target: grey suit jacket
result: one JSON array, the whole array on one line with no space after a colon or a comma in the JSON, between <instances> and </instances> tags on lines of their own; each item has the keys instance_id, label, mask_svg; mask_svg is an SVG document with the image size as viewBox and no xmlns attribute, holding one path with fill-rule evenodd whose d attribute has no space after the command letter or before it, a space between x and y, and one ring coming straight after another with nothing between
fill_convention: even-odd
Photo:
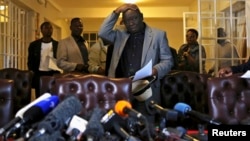
<instances>
[{"instance_id":1,"label":"grey suit jacket","mask_svg":"<svg viewBox=\"0 0 250 141\"><path fill-rule=\"evenodd\" d=\"M173 61L171 52L168 44L168 40L164 31L158 29L152 28L147 25L146 24L145 37L143 45L143 51L141 60L141 67L145 66L152 58L152 61L153 67L157 69L158 73L158 80L160 79L171 70L171 68L173 65ZM113 13L106 18L102 24L98 34L99 34L99 36L108 40L114 43L114 48L108 75L110 77L115 77L115 72L119 62L119 60L121 56L126 43L129 37L129 35L126 30L122 30L116 29L114 27L118 19L119 15L113 12Z\"/></svg>"},{"instance_id":2,"label":"grey suit jacket","mask_svg":"<svg viewBox=\"0 0 250 141\"><path fill-rule=\"evenodd\" d=\"M70 36L66 38L59 41L58 45L57 54L57 63L58 67L62 69L65 72L69 72L74 71L77 64L84 64L80 50L77 44L72 36ZM85 44L88 50L89 50L87 43L86 41Z\"/></svg>"}]
</instances>

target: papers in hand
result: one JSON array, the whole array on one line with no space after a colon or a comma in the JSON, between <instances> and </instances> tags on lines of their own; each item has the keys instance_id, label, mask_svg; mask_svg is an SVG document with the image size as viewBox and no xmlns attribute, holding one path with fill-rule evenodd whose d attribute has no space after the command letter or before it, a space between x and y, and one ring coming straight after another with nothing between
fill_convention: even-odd
<instances>
[{"instance_id":1,"label":"papers in hand","mask_svg":"<svg viewBox=\"0 0 250 141\"><path fill-rule=\"evenodd\" d=\"M152 75L152 60L150 60L147 65L142 68L136 72L134 76L132 81L134 81L142 79Z\"/></svg>"},{"instance_id":2,"label":"papers in hand","mask_svg":"<svg viewBox=\"0 0 250 141\"><path fill-rule=\"evenodd\" d=\"M56 71L60 71L58 72L63 73L63 70L58 67L56 62L58 61L54 58L53 57L49 57L49 67L48 65L49 69L51 69Z\"/></svg>"},{"instance_id":3,"label":"papers in hand","mask_svg":"<svg viewBox=\"0 0 250 141\"><path fill-rule=\"evenodd\" d=\"M248 71L242 75L241 78L250 78L250 71Z\"/></svg>"}]
</instances>

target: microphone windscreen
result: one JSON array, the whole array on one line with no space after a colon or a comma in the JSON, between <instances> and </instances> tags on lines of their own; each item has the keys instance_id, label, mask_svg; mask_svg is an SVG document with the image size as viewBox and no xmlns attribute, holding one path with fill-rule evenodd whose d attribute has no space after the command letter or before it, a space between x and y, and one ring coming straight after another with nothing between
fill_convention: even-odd
<instances>
[{"instance_id":1,"label":"microphone windscreen","mask_svg":"<svg viewBox=\"0 0 250 141\"><path fill-rule=\"evenodd\" d=\"M62 136L60 131L56 131L51 134L45 134L41 136L37 137L33 137L28 140L29 141L65 141L64 137Z\"/></svg>"},{"instance_id":2,"label":"microphone windscreen","mask_svg":"<svg viewBox=\"0 0 250 141\"><path fill-rule=\"evenodd\" d=\"M126 121L120 116L111 109L112 110L110 110L102 117L101 122L103 126L105 131L107 131L112 132L113 126L114 124L118 123L122 126L126 126Z\"/></svg>"},{"instance_id":3,"label":"microphone windscreen","mask_svg":"<svg viewBox=\"0 0 250 141\"><path fill-rule=\"evenodd\" d=\"M52 95L48 93L46 93L42 95L27 105L21 109L16 113L15 117L19 117L23 118L24 111L25 113L30 107L43 100L50 97Z\"/></svg>"},{"instance_id":4,"label":"microphone windscreen","mask_svg":"<svg viewBox=\"0 0 250 141\"><path fill-rule=\"evenodd\" d=\"M55 95L51 96L35 104L34 106L36 106L40 107L43 112L44 113L46 113L44 114L48 113L54 108L58 105L59 101L59 97Z\"/></svg>"},{"instance_id":5,"label":"microphone windscreen","mask_svg":"<svg viewBox=\"0 0 250 141\"><path fill-rule=\"evenodd\" d=\"M45 128L47 132L51 133L52 132L62 129L68 119L77 114L80 113L81 109L82 109L82 105L80 101L76 96L72 95L71 95L58 104L58 106L54 109L45 117L43 121L41 121L38 125L38 129L40 129Z\"/></svg>"},{"instance_id":6,"label":"microphone windscreen","mask_svg":"<svg viewBox=\"0 0 250 141\"><path fill-rule=\"evenodd\" d=\"M45 115L45 112L44 114L41 108L36 106L33 106L29 108L23 115L23 122L24 122L23 124L31 123L32 124L37 121L41 120Z\"/></svg>"},{"instance_id":7,"label":"microphone windscreen","mask_svg":"<svg viewBox=\"0 0 250 141\"><path fill-rule=\"evenodd\" d=\"M128 101L124 100L119 100L115 105L114 110L115 108L115 112L119 115L124 117L128 116L128 114L124 112L125 107L126 108L131 109L132 107L132 106Z\"/></svg>"},{"instance_id":8,"label":"microphone windscreen","mask_svg":"<svg viewBox=\"0 0 250 141\"><path fill-rule=\"evenodd\" d=\"M183 137L187 132L187 131L184 127L178 126L177 125L176 130L178 130L181 134L180 138L181 137Z\"/></svg>"},{"instance_id":9,"label":"microphone windscreen","mask_svg":"<svg viewBox=\"0 0 250 141\"><path fill-rule=\"evenodd\" d=\"M181 115L186 115L187 112L192 110L190 106L184 103L180 103L182 102L178 103L174 106L174 110L176 110L181 113L183 114Z\"/></svg>"},{"instance_id":10,"label":"microphone windscreen","mask_svg":"<svg viewBox=\"0 0 250 141\"><path fill-rule=\"evenodd\" d=\"M99 138L104 135L104 129L101 123L101 121L100 123L102 116L106 113L103 110L97 107L95 108L94 108L91 116L89 120L85 131L84 134L89 136Z\"/></svg>"}]
</instances>

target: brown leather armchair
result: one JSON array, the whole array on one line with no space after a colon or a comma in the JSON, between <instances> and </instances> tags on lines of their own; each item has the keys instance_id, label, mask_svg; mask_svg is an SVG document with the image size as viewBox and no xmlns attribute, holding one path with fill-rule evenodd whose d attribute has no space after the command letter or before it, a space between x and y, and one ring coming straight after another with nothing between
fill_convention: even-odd
<instances>
[{"instance_id":1,"label":"brown leather armchair","mask_svg":"<svg viewBox=\"0 0 250 141\"><path fill-rule=\"evenodd\" d=\"M76 72L67 72L69 73L55 74L52 76L41 76L40 81L40 95L44 94L45 93L50 93L54 94L55 92L55 79L60 78L71 78L80 77L85 75L87 75L82 73Z\"/></svg>"},{"instance_id":2,"label":"brown leather armchair","mask_svg":"<svg viewBox=\"0 0 250 141\"><path fill-rule=\"evenodd\" d=\"M68 78L59 78L55 79L55 94L59 96L60 100L62 100L68 95L73 94L77 96L80 100L81 101L83 106L82 113L83 116L89 116L91 115L87 115L96 107L99 107L104 110L108 110L114 107L114 106L118 100L125 100L129 101L131 95L132 83L131 79L127 78L109 78L105 76L93 74L87 74L89 75L84 75L80 77Z\"/></svg>"},{"instance_id":3,"label":"brown leather armchair","mask_svg":"<svg viewBox=\"0 0 250 141\"><path fill-rule=\"evenodd\" d=\"M12 119L14 115L13 116L14 103L13 98L14 100L14 81L12 80L4 79L0 79L0 127L2 127Z\"/></svg>"},{"instance_id":4,"label":"brown leather armchair","mask_svg":"<svg viewBox=\"0 0 250 141\"><path fill-rule=\"evenodd\" d=\"M207 80L210 76L206 74L200 74L196 72L186 71L175 71L173 72L168 74L162 79L161 84L161 86L162 106L166 108L173 109L176 103L181 102L188 104L192 109L199 112L208 114L207 98L206 94L206 90L207 86L206 87ZM200 122L196 120L185 119L180 122L175 124L179 124L188 128L197 129L197 124Z\"/></svg>"},{"instance_id":5,"label":"brown leather armchair","mask_svg":"<svg viewBox=\"0 0 250 141\"><path fill-rule=\"evenodd\" d=\"M209 114L216 120L217 120L224 124L250 124L250 79L246 79L242 78L235 74L229 77L219 78L215 78L209 79L207 83L208 97Z\"/></svg>"},{"instance_id":6,"label":"brown leather armchair","mask_svg":"<svg viewBox=\"0 0 250 141\"><path fill-rule=\"evenodd\" d=\"M14 99L15 106L14 107L14 113L15 113L20 109L31 102L31 92L33 72L32 71L16 69L17 68L5 68L0 70L0 78L6 79L10 79L14 81L14 86L15 90Z\"/></svg>"}]
</instances>

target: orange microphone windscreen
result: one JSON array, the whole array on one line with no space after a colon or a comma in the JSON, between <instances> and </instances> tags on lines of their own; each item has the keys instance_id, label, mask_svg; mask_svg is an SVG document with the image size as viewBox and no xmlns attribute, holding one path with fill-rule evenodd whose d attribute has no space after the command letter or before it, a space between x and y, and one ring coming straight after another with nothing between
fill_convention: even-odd
<instances>
[{"instance_id":1,"label":"orange microphone windscreen","mask_svg":"<svg viewBox=\"0 0 250 141\"><path fill-rule=\"evenodd\" d=\"M125 112L124 114L124 109L127 108L131 109L132 107L132 106L128 101L124 100L122 100L118 101L115 105L115 112L119 115L124 117L128 116Z\"/></svg>"}]
</instances>

